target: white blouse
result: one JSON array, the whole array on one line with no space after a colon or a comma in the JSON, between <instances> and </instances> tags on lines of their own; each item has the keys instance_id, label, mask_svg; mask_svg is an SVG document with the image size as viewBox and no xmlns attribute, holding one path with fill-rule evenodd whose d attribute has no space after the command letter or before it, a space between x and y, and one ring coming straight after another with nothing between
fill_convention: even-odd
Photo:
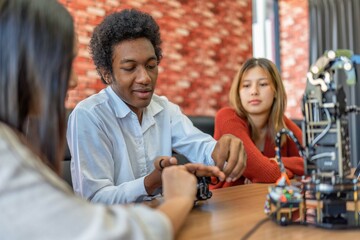
<instances>
[{"instance_id":1,"label":"white blouse","mask_svg":"<svg viewBox=\"0 0 360 240\"><path fill-rule=\"evenodd\" d=\"M172 239L172 227L168 218L162 213L142 205L112 206L107 206L99 204L92 204L80 198L76 197L66 183L44 164L25 146L21 142L13 130L0 122L0 240L33 239L82 239L86 240L97 239Z\"/></svg>"}]
</instances>

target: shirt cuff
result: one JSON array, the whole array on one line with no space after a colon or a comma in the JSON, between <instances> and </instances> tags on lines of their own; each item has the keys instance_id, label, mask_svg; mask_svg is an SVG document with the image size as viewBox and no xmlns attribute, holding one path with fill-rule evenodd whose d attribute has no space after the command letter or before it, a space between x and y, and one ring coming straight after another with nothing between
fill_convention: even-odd
<instances>
[{"instance_id":1,"label":"shirt cuff","mask_svg":"<svg viewBox=\"0 0 360 240\"><path fill-rule=\"evenodd\" d=\"M131 202L135 202L139 197L144 195L148 195L145 188L144 184L144 180L145 176L134 180L131 185L128 185L126 190L125 191L127 194L127 199L131 199Z\"/></svg>"},{"instance_id":2,"label":"shirt cuff","mask_svg":"<svg viewBox=\"0 0 360 240\"><path fill-rule=\"evenodd\" d=\"M215 161L214 160L211 156L213 152L217 142L215 140L214 143L211 145L209 145L208 150L206 155L205 164L206 165L214 166L215 165Z\"/></svg>"}]
</instances>

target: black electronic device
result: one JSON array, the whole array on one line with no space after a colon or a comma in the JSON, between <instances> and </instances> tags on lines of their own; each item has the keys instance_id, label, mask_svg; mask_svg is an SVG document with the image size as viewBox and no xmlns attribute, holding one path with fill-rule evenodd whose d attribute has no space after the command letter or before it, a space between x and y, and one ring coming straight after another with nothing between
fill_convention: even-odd
<instances>
[{"instance_id":1,"label":"black electronic device","mask_svg":"<svg viewBox=\"0 0 360 240\"><path fill-rule=\"evenodd\" d=\"M198 180L197 186L197 190L196 199L199 200L206 200L212 197L212 193L209 189L209 185L211 181L211 178L209 177L197 177L197 182Z\"/></svg>"},{"instance_id":2,"label":"black electronic device","mask_svg":"<svg viewBox=\"0 0 360 240\"><path fill-rule=\"evenodd\" d=\"M302 122L303 142L304 147L300 145L291 131L284 129L279 132L276 137L276 153L282 175L276 185L270 188L265 205L265 211L273 220L282 225L295 224L313 225L319 227L333 229L360 228L359 203L358 198L360 186L359 180L360 170L360 163L357 167L354 176L351 176L349 128L348 127L348 112L360 113L360 108L356 106L347 106L346 97L344 86L340 84L335 76L337 70L343 70L347 78L346 82L350 87L356 83L356 77L355 64L360 64L360 56L355 55L349 50L339 50L335 51L327 51L311 67L307 75L307 83L303 101L303 112L304 118ZM282 163L280 153L280 140L282 134L287 134L297 143L300 155L304 158L304 175L301 182L292 183L287 179L286 172Z\"/></svg>"}]
</instances>

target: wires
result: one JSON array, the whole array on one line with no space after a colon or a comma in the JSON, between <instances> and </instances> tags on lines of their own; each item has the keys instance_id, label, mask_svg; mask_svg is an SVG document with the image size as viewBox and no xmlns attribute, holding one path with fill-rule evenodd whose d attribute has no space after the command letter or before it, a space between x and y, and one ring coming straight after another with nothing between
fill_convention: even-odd
<instances>
[{"instance_id":1,"label":"wires","mask_svg":"<svg viewBox=\"0 0 360 240\"><path fill-rule=\"evenodd\" d=\"M281 145L281 136L284 134L288 135L294 142L296 145L298 149L300 156L304 158L304 161L306 161L305 152L304 148L303 148L298 140L295 136L293 132L287 129L283 128L276 134L275 141L276 146L275 149L276 157L279 164L280 170L282 173L286 172L284 165L281 159L281 151L280 153Z\"/></svg>"},{"instance_id":2,"label":"wires","mask_svg":"<svg viewBox=\"0 0 360 240\"><path fill-rule=\"evenodd\" d=\"M251 229L241 238L241 240L245 240L249 239L249 236L250 238L253 233L254 235L254 231L255 232L265 223L269 220L271 219L268 217L267 217L265 218L260 221Z\"/></svg>"},{"instance_id":3,"label":"wires","mask_svg":"<svg viewBox=\"0 0 360 240\"><path fill-rule=\"evenodd\" d=\"M327 125L325 129L315 138L311 144L311 147L314 147L320 139L324 137L329 131L331 127L331 117L328 109L323 109L326 115L328 124Z\"/></svg>"}]
</instances>

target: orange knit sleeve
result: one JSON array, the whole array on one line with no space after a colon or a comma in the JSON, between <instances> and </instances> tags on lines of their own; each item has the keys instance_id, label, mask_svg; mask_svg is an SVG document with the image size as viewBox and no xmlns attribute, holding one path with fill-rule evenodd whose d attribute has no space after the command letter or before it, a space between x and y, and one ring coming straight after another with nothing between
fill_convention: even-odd
<instances>
[{"instance_id":1,"label":"orange knit sleeve","mask_svg":"<svg viewBox=\"0 0 360 240\"><path fill-rule=\"evenodd\" d=\"M282 160L284 164L284 166L295 174L299 176L303 175L304 173L304 162L302 157L300 157L299 150L297 146L294 141L289 138L288 137L286 144L286 151L284 157L282 157ZM302 141L302 132L300 128L293 122L289 119L285 117L284 116L285 123L288 129L293 132L295 136L298 140L301 145L303 144Z\"/></svg>"},{"instance_id":2,"label":"orange knit sleeve","mask_svg":"<svg viewBox=\"0 0 360 240\"><path fill-rule=\"evenodd\" d=\"M280 172L277 162L271 161L269 157L263 155L256 146L251 139L250 134L246 120L238 116L234 110L234 109L228 107L220 110L216 115L215 119L215 123L214 138L219 139L222 135L227 134L232 134L239 138L243 141L244 147L247 154L247 165L245 170L243 176L247 178L254 183L274 183L280 176ZM293 176L289 169L289 177Z\"/></svg>"}]
</instances>

